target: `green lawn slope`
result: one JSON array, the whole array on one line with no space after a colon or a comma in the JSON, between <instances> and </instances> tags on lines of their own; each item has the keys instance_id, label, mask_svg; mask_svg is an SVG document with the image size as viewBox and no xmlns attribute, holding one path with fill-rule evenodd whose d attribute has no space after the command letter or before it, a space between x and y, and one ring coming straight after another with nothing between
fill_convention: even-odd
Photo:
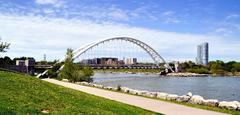
<instances>
[{"instance_id":1,"label":"green lawn slope","mask_svg":"<svg viewBox=\"0 0 240 115\"><path fill-rule=\"evenodd\" d=\"M152 114L157 114L139 108L121 103L114 101L109 100L81 92L59 86L52 84L46 82L39 79L24 75L13 73L0 71L0 115L3 114L43 114L42 111L45 110L50 112L50 114L98 114L106 115L115 114L127 115Z\"/></svg>"}]
</instances>

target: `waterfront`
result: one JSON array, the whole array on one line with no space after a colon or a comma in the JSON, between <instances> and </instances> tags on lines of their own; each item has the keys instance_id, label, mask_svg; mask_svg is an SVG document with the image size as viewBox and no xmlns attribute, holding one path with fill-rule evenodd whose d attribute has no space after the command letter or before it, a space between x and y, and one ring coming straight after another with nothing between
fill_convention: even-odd
<instances>
[{"instance_id":1,"label":"waterfront","mask_svg":"<svg viewBox=\"0 0 240 115\"><path fill-rule=\"evenodd\" d=\"M204 97L206 99L217 99L221 101L225 100L228 101L240 101L240 89L239 91L240 78L238 77L160 77L157 75L151 74L147 75L141 74L136 74L114 73L96 73L93 77L93 81L96 83L101 84L108 86L112 86L116 87L118 85L125 86L134 89L152 91L158 91L176 94L181 95L188 94L186 93L191 92L195 95L200 95Z\"/></svg>"}]
</instances>

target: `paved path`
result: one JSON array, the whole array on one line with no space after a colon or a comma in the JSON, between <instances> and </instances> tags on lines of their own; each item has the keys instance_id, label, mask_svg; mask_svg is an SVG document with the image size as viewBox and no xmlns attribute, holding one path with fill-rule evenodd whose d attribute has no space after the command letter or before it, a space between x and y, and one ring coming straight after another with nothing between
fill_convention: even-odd
<instances>
[{"instance_id":1,"label":"paved path","mask_svg":"<svg viewBox=\"0 0 240 115\"><path fill-rule=\"evenodd\" d=\"M64 82L52 79L43 79L44 81L48 81L48 82L66 87L77 90L83 92L95 95L101 97L107 98L108 99L113 100L124 103L142 108L148 110L165 114L170 115L214 115L223 115L223 113L214 112L200 109L189 107L177 104L167 102L153 99L146 98L138 96L130 95L122 93L110 91L105 90L91 87L74 84L72 83Z\"/></svg>"}]
</instances>

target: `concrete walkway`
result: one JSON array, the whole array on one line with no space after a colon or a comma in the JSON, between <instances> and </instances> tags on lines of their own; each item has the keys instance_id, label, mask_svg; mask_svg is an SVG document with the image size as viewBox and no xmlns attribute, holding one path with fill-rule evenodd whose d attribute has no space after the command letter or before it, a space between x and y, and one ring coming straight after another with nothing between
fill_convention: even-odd
<instances>
[{"instance_id":1,"label":"concrete walkway","mask_svg":"<svg viewBox=\"0 0 240 115\"><path fill-rule=\"evenodd\" d=\"M79 85L71 83L59 81L54 79L42 79L45 81L55 84L63 86L69 88L77 90L83 92L102 97L124 103L148 110L155 112L161 113L169 115L213 115L223 115L223 113L221 113L210 111L200 109L189 107L182 105L176 104L158 100L146 98L138 96L130 95L122 93L110 91L105 90L91 87Z\"/></svg>"}]
</instances>

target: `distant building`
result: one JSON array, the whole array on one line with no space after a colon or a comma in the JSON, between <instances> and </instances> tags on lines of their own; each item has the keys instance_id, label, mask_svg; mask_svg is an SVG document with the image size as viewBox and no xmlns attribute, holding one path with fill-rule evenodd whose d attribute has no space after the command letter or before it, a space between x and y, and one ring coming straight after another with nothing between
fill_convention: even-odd
<instances>
[{"instance_id":1,"label":"distant building","mask_svg":"<svg viewBox=\"0 0 240 115\"><path fill-rule=\"evenodd\" d=\"M33 75L34 73L35 68L34 70L35 63L35 59L33 58L27 58L25 59L17 59L16 62L16 67L17 65L19 69L18 70L18 71L27 73Z\"/></svg>"},{"instance_id":2,"label":"distant building","mask_svg":"<svg viewBox=\"0 0 240 115\"><path fill-rule=\"evenodd\" d=\"M124 60L123 60L125 65L132 65L137 64L137 58L124 58Z\"/></svg>"},{"instance_id":3,"label":"distant building","mask_svg":"<svg viewBox=\"0 0 240 115\"><path fill-rule=\"evenodd\" d=\"M117 65L118 63L118 58L107 57L104 57L100 58L86 59L82 60L81 63L87 65Z\"/></svg>"},{"instance_id":4,"label":"distant building","mask_svg":"<svg viewBox=\"0 0 240 115\"><path fill-rule=\"evenodd\" d=\"M206 65L208 64L209 56L209 45L206 41L205 43L203 43L197 46L197 53L196 62L197 64Z\"/></svg>"}]
</instances>

